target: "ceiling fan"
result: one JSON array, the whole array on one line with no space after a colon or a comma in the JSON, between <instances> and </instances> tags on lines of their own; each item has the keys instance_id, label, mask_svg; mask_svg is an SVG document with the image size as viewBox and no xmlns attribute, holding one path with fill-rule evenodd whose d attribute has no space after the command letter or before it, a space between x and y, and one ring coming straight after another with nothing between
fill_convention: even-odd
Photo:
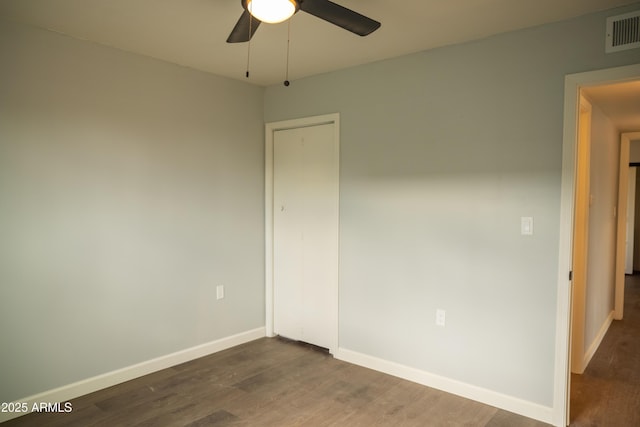
<instances>
[{"instance_id":1,"label":"ceiling fan","mask_svg":"<svg viewBox=\"0 0 640 427\"><path fill-rule=\"evenodd\" d=\"M380 28L381 23L328 0L240 0L244 11L231 32L227 40L228 43L248 42L256 31L261 22L273 23L282 22L301 10L363 37ZM273 12L283 12L278 16L269 16Z\"/></svg>"}]
</instances>

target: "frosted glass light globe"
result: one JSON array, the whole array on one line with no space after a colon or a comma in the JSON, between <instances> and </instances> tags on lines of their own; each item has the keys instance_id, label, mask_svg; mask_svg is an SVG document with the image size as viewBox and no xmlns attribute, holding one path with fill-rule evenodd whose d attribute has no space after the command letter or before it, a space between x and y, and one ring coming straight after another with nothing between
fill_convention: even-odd
<instances>
[{"instance_id":1,"label":"frosted glass light globe","mask_svg":"<svg viewBox=\"0 0 640 427\"><path fill-rule=\"evenodd\" d=\"M247 9L254 17L263 22L270 23L278 23L286 20L292 16L296 11L297 6L295 0L247 0Z\"/></svg>"}]
</instances>

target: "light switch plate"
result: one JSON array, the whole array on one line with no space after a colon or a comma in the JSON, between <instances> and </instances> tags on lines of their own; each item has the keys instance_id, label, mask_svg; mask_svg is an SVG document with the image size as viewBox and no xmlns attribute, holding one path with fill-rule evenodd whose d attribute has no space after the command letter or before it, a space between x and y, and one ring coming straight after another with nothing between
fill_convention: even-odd
<instances>
[{"instance_id":1,"label":"light switch plate","mask_svg":"<svg viewBox=\"0 0 640 427\"><path fill-rule=\"evenodd\" d=\"M521 217L521 235L533 235L533 217Z\"/></svg>"},{"instance_id":2,"label":"light switch plate","mask_svg":"<svg viewBox=\"0 0 640 427\"><path fill-rule=\"evenodd\" d=\"M445 310L441 309L437 309L436 312L436 325L439 326L443 327L445 326L446 312Z\"/></svg>"}]
</instances>

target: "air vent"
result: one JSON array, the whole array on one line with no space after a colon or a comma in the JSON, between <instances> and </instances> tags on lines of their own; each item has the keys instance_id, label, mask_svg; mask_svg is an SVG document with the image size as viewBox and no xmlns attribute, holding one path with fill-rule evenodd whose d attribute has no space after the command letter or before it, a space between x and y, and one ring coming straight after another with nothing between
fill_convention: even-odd
<instances>
[{"instance_id":1,"label":"air vent","mask_svg":"<svg viewBox=\"0 0 640 427\"><path fill-rule=\"evenodd\" d=\"M640 48L640 11L637 11L607 18L606 25L606 53L610 53L629 49Z\"/></svg>"}]
</instances>

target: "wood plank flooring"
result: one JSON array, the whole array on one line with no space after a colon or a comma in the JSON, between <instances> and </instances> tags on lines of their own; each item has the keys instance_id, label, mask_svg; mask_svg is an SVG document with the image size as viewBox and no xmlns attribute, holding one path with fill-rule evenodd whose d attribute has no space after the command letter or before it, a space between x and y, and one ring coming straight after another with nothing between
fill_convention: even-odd
<instances>
[{"instance_id":1,"label":"wood plank flooring","mask_svg":"<svg viewBox=\"0 0 640 427\"><path fill-rule=\"evenodd\" d=\"M392 426L439 426L542 427L546 424L394 377L337 360L328 354L311 346L276 338L264 338L193 361L164 370L72 400L73 411L67 414L33 413L4 423L2 427L19 426L190 426L311 426L383 427Z\"/></svg>"},{"instance_id":2,"label":"wood plank flooring","mask_svg":"<svg viewBox=\"0 0 640 427\"><path fill-rule=\"evenodd\" d=\"M541 427L545 424L485 405L334 359L328 354L310 346L281 339L264 338L72 400L73 411L67 414L35 413L2 423L3 427L20 426L270 426L367 426L442 426ZM640 426L640 275L627 277L624 321L614 321L584 375L572 375L571 412L571 427Z\"/></svg>"},{"instance_id":3,"label":"wood plank flooring","mask_svg":"<svg viewBox=\"0 0 640 427\"><path fill-rule=\"evenodd\" d=\"M572 374L571 399L571 427L640 426L640 275L626 276L625 288L624 320L614 321L583 375Z\"/></svg>"}]
</instances>

